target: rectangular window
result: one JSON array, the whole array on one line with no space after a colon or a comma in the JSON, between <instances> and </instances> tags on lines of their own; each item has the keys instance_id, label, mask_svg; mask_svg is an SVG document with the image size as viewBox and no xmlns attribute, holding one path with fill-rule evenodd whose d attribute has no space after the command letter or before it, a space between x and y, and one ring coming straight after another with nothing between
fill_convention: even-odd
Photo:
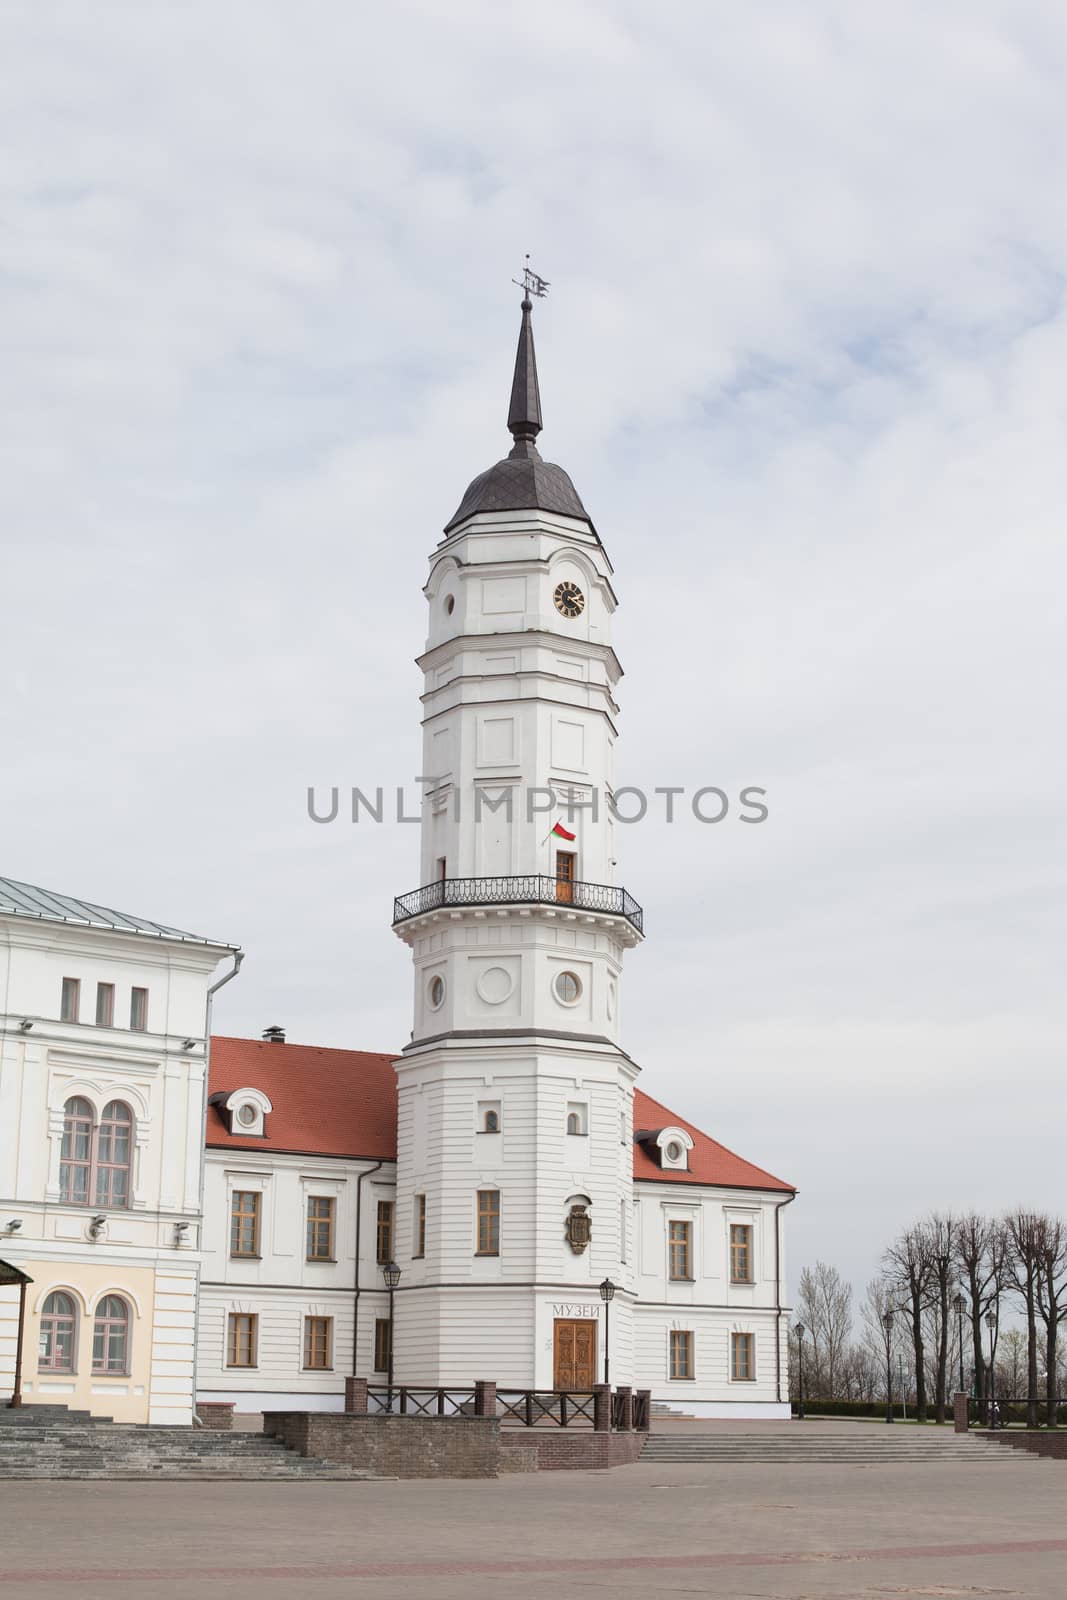
<instances>
[{"instance_id":1,"label":"rectangular window","mask_svg":"<svg viewBox=\"0 0 1067 1600\"><path fill-rule=\"evenodd\" d=\"M500 1195L498 1190L478 1190L477 1233L477 1255L498 1256L500 1243Z\"/></svg>"},{"instance_id":2,"label":"rectangular window","mask_svg":"<svg viewBox=\"0 0 1067 1600\"><path fill-rule=\"evenodd\" d=\"M731 1224L730 1229L730 1274L732 1283L753 1283L752 1262L752 1226Z\"/></svg>"},{"instance_id":3,"label":"rectangular window","mask_svg":"<svg viewBox=\"0 0 1067 1600\"><path fill-rule=\"evenodd\" d=\"M383 1372L388 1371L391 1339L391 1325L389 1319L376 1319L375 1324L374 1357L374 1371Z\"/></svg>"},{"instance_id":4,"label":"rectangular window","mask_svg":"<svg viewBox=\"0 0 1067 1600\"><path fill-rule=\"evenodd\" d=\"M61 1021L75 1023L79 1021L80 999L80 981L73 978L63 978L62 983L61 1010Z\"/></svg>"},{"instance_id":5,"label":"rectangular window","mask_svg":"<svg viewBox=\"0 0 1067 1600\"><path fill-rule=\"evenodd\" d=\"M98 983L96 994L96 1025L100 1027L111 1027L114 1019L114 999L115 989L113 984L107 983Z\"/></svg>"},{"instance_id":6,"label":"rectangular window","mask_svg":"<svg viewBox=\"0 0 1067 1600\"><path fill-rule=\"evenodd\" d=\"M228 1318L227 1349L227 1367L256 1367L257 1360L258 1316L247 1314L230 1314Z\"/></svg>"},{"instance_id":7,"label":"rectangular window","mask_svg":"<svg viewBox=\"0 0 1067 1600\"><path fill-rule=\"evenodd\" d=\"M334 1259L334 1224L335 1202L331 1197L308 1197L307 1222L306 1257L309 1261L330 1261Z\"/></svg>"},{"instance_id":8,"label":"rectangular window","mask_svg":"<svg viewBox=\"0 0 1067 1600\"><path fill-rule=\"evenodd\" d=\"M736 1381L750 1381L754 1379L754 1335L750 1333L741 1333L733 1332L731 1336L731 1380Z\"/></svg>"},{"instance_id":9,"label":"rectangular window","mask_svg":"<svg viewBox=\"0 0 1067 1600\"><path fill-rule=\"evenodd\" d=\"M691 1331L671 1330L669 1336L670 1376L671 1380L688 1380L694 1378L693 1353L693 1335Z\"/></svg>"},{"instance_id":10,"label":"rectangular window","mask_svg":"<svg viewBox=\"0 0 1067 1600\"><path fill-rule=\"evenodd\" d=\"M235 1190L232 1195L231 1216L230 1254L234 1257L258 1257L259 1251L260 1193Z\"/></svg>"},{"instance_id":11,"label":"rectangular window","mask_svg":"<svg viewBox=\"0 0 1067 1600\"><path fill-rule=\"evenodd\" d=\"M414 1223L413 1257L420 1258L425 1257L427 1207L425 1194L417 1194L415 1198Z\"/></svg>"},{"instance_id":12,"label":"rectangular window","mask_svg":"<svg viewBox=\"0 0 1067 1600\"><path fill-rule=\"evenodd\" d=\"M304 1333L304 1368L310 1370L330 1370L332 1365L332 1319L319 1316L309 1316L305 1318Z\"/></svg>"},{"instance_id":13,"label":"rectangular window","mask_svg":"<svg viewBox=\"0 0 1067 1600\"><path fill-rule=\"evenodd\" d=\"M394 1201L378 1201L377 1212L376 1259L379 1264L386 1265L393 1260L393 1241Z\"/></svg>"},{"instance_id":14,"label":"rectangular window","mask_svg":"<svg viewBox=\"0 0 1067 1600\"><path fill-rule=\"evenodd\" d=\"M147 988L139 987L132 987L131 992L130 1019L130 1031L147 1031L148 992Z\"/></svg>"},{"instance_id":15,"label":"rectangular window","mask_svg":"<svg viewBox=\"0 0 1067 1600\"><path fill-rule=\"evenodd\" d=\"M669 1279L676 1281L691 1281L691 1244L692 1224L687 1221L670 1221L668 1225L669 1257Z\"/></svg>"}]
</instances>

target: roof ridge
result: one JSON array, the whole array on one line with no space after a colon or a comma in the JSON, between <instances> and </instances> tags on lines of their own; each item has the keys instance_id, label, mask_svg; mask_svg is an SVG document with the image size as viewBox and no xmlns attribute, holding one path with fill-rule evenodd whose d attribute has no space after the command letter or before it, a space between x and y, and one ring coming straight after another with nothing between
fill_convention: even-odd
<instances>
[{"instance_id":1,"label":"roof ridge","mask_svg":"<svg viewBox=\"0 0 1067 1600\"><path fill-rule=\"evenodd\" d=\"M229 1035L214 1033L211 1036L212 1041L226 1041L240 1044L267 1045L277 1046L280 1042L285 1048L310 1049L340 1054L369 1056L391 1062L401 1058L401 1052L391 1052L356 1049L349 1047L331 1046L301 1043L287 1039L280 1041L267 1040L244 1035Z\"/></svg>"}]
</instances>

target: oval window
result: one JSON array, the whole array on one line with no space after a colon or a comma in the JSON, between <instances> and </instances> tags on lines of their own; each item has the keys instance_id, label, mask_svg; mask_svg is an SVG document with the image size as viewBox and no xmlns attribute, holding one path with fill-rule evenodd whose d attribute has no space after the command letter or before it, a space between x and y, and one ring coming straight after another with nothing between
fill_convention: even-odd
<instances>
[{"instance_id":1,"label":"oval window","mask_svg":"<svg viewBox=\"0 0 1067 1600\"><path fill-rule=\"evenodd\" d=\"M429 987L429 1002L434 1009L438 1009L443 1002L445 995L445 986L443 978L438 975L432 978Z\"/></svg>"},{"instance_id":2,"label":"oval window","mask_svg":"<svg viewBox=\"0 0 1067 1600\"><path fill-rule=\"evenodd\" d=\"M450 615L454 612L455 606L455 597L450 594L445 599L445 607L446 614Z\"/></svg>"},{"instance_id":3,"label":"oval window","mask_svg":"<svg viewBox=\"0 0 1067 1600\"><path fill-rule=\"evenodd\" d=\"M581 981L575 973L568 971L564 971L557 974L553 984L555 995L560 1002L567 1005L574 1005L581 995L582 989Z\"/></svg>"},{"instance_id":4,"label":"oval window","mask_svg":"<svg viewBox=\"0 0 1067 1600\"><path fill-rule=\"evenodd\" d=\"M245 1103L239 1106L237 1113L237 1118L240 1124L246 1127L254 1125L257 1119L257 1111L256 1107L249 1103Z\"/></svg>"},{"instance_id":5,"label":"oval window","mask_svg":"<svg viewBox=\"0 0 1067 1600\"><path fill-rule=\"evenodd\" d=\"M669 1160L674 1161L680 1160L682 1155L682 1146L676 1141L672 1141L667 1144L665 1152Z\"/></svg>"}]
</instances>

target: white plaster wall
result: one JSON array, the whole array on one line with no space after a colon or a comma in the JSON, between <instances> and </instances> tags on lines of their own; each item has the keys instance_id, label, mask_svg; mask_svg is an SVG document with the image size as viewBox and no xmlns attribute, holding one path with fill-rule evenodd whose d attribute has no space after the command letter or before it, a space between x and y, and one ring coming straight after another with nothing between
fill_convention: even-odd
<instances>
[{"instance_id":1,"label":"white plaster wall","mask_svg":"<svg viewBox=\"0 0 1067 1600\"><path fill-rule=\"evenodd\" d=\"M259 1410L268 1402L279 1409L296 1402L323 1409L339 1409L347 1373L369 1374L373 1363L374 1319L386 1315L387 1299L376 1257L377 1202L395 1198L395 1164L211 1147L206 1154L205 1183L204 1261L198 1337L197 1393L203 1399L235 1399L240 1410ZM234 1189L260 1193L260 1259L234 1258L228 1254L231 1204ZM307 1200L311 1196L331 1196L335 1202L334 1262L306 1260ZM226 1367L227 1317L232 1312L255 1314L260 1318L256 1368L237 1369ZM313 1315L333 1318L333 1364L330 1371L303 1370L303 1319ZM354 1360L353 1337L357 1247L356 1231L358 1179L363 1172L359 1243L359 1349Z\"/></svg>"},{"instance_id":2,"label":"white plaster wall","mask_svg":"<svg viewBox=\"0 0 1067 1600\"><path fill-rule=\"evenodd\" d=\"M126 1413L138 1420L191 1420L193 1329L198 1258L207 989L225 949L0 916L3 985L0 1030L0 1253L17 1265L21 1259L49 1262L59 1281L83 1289L86 1305L103 1270L119 1290L128 1278L147 1309L134 1325L134 1356L150 1372L149 1382L126 1386ZM59 1171L64 1103L75 1094L88 1100L98 1115L111 1099L122 1099L135 1115L130 1207L77 1206L60 1200ZM81 981L81 1019L73 1024L59 1021L63 977ZM114 1027L97 1027L94 1021L97 982L115 984ZM135 1032L128 1028L131 987L148 989L148 1030ZM112 1380L93 1384L92 1405L107 1412L107 1395L121 1388ZM14 1353L0 1337L0 1386L12 1380ZM36 1379L36 1350L24 1354L23 1383ZM159 1299L144 1290L146 1268L158 1283ZM97 1213L106 1219L95 1240L88 1226ZM17 1233L5 1230L11 1217L22 1219Z\"/></svg>"}]
</instances>

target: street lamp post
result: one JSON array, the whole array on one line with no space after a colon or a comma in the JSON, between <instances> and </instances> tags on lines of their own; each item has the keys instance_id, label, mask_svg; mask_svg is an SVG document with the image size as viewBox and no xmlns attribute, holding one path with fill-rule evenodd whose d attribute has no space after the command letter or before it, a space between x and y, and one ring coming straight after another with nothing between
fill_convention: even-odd
<instances>
[{"instance_id":1,"label":"street lamp post","mask_svg":"<svg viewBox=\"0 0 1067 1600\"><path fill-rule=\"evenodd\" d=\"M391 1413L393 1401L394 1367L394 1329L395 1325L394 1304L394 1294L401 1277L401 1270L393 1260L382 1268L389 1295L389 1342L387 1372L387 1411Z\"/></svg>"},{"instance_id":2,"label":"street lamp post","mask_svg":"<svg viewBox=\"0 0 1067 1600\"><path fill-rule=\"evenodd\" d=\"M798 1363L798 1403L797 1420L804 1420L805 1416L804 1405L803 1375L803 1342L806 1330L803 1324L797 1323L795 1329L797 1341Z\"/></svg>"},{"instance_id":3,"label":"street lamp post","mask_svg":"<svg viewBox=\"0 0 1067 1600\"><path fill-rule=\"evenodd\" d=\"M985 1317L985 1322L989 1338L988 1385L989 1407L988 1425L992 1429L996 1429L995 1374L995 1332L997 1324L993 1314L990 1310Z\"/></svg>"},{"instance_id":4,"label":"street lamp post","mask_svg":"<svg viewBox=\"0 0 1067 1600\"><path fill-rule=\"evenodd\" d=\"M885 1420L888 1425L895 1422L893 1402L892 1369L892 1332L894 1317L892 1309L887 1309L883 1317L883 1323L885 1334L887 1389L887 1408Z\"/></svg>"},{"instance_id":5,"label":"street lamp post","mask_svg":"<svg viewBox=\"0 0 1067 1600\"><path fill-rule=\"evenodd\" d=\"M616 1291L616 1286L609 1277L604 1279L599 1286L600 1295L605 1307L604 1338L604 1380L605 1385L609 1384L609 1345L610 1323L610 1305Z\"/></svg>"},{"instance_id":6,"label":"street lamp post","mask_svg":"<svg viewBox=\"0 0 1067 1600\"><path fill-rule=\"evenodd\" d=\"M953 1302L957 1315L958 1346L959 1364L959 1391L964 1392L963 1328L963 1314L966 1306L966 1302L962 1292L957 1292Z\"/></svg>"}]
</instances>

